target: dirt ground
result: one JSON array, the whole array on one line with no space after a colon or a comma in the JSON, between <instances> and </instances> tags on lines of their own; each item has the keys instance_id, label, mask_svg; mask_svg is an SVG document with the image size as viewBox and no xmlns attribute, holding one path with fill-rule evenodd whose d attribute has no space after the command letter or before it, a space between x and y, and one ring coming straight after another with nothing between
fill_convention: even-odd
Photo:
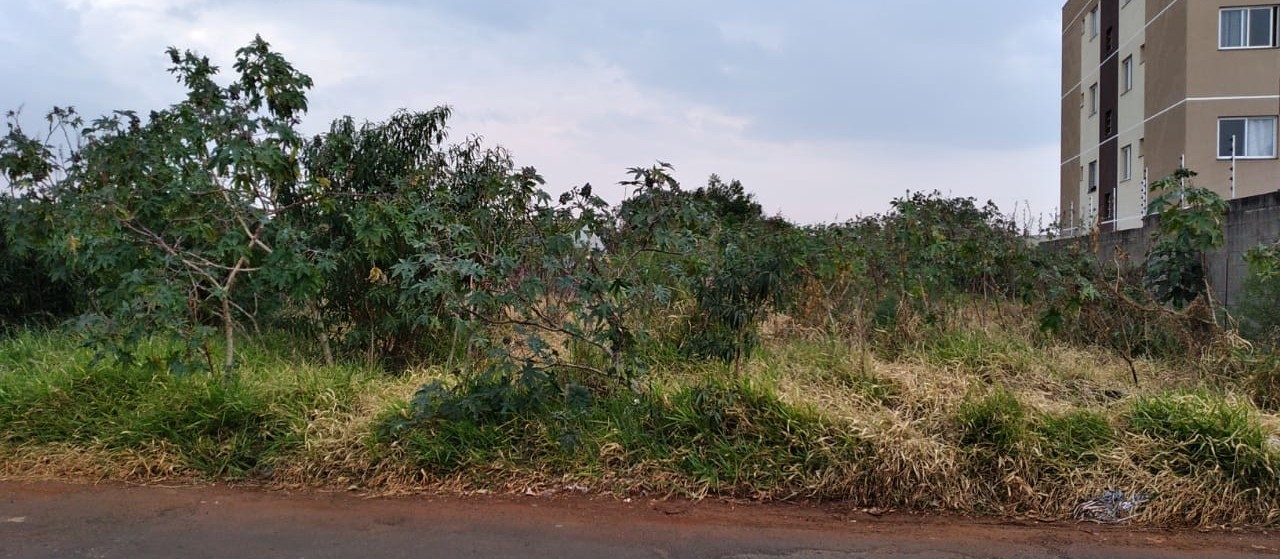
<instances>
[{"instance_id":1,"label":"dirt ground","mask_svg":"<svg viewBox=\"0 0 1280 559\"><path fill-rule=\"evenodd\" d=\"M1266 533L1169 533L1073 524L995 523L946 518L869 514L832 507L634 500L576 494L517 498L484 496L367 498L355 494L274 492L228 486L174 487L70 484L45 481L0 481L0 558L59 558L260 557L264 558L445 557L673 558L677 557L823 559L864 558L1131 558L1268 557L1280 555L1280 538Z\"/></svg>"}]
</instances>

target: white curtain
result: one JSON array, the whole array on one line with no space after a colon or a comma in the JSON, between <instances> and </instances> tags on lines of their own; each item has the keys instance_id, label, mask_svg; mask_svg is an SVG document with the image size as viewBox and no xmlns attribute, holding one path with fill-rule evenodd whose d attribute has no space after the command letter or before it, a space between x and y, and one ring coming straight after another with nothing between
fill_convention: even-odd
<instances>
[{"instance_id":1,"label":"white curtain","mask_svg":"<svg viewBox=\"0 0 1280 559\"><path fill-rule=\"evenodd\" d=\"M1221 11L1220 47L1241 47L1245 46L1244 35L1245 9L1231 9Z\"/></svg>"},{"instance_id":2,"label":"white curtain","mask_svg":"<svg viewBox=\"0 0 1280 559\"><path fill-rule=\"evenodd\" d=\"M1247 120L1246 138L1244 155L1248 157L1274 157L1276 153L1276 118L1256 118Z\"/></svg>"}]
</instances>

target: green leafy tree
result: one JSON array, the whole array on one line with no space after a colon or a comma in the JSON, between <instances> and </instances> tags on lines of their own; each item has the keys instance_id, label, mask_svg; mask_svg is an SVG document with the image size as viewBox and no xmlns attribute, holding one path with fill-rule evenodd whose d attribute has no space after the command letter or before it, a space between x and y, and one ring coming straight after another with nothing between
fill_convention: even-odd
<instances>
[{"instance_id":1,"label":"green leafy tree","mask_svg":"<svg viewBox=\"0 0 1280 559\"><path fill-rule=\"evenodd\" d=\"M1179 169L1175 174L1152 185L1152 190L1160 194L1150 203L1150 212L1158 215L1160 220L1146 262L1146 283L1160 302L1183 308L1197 298L1208 293L1205 258L1206 252L1222 247L1225 239L1224 231L1227 202L1211 190L1183 185L1196 174L1188 169Z\"/></svg>"},{"instance_id":2,"label":"green leafy tree","mask_svg":"<svg viewBox=\"0 0 1280 559\"><path fill-rule=\"evenodd\" d=\"M65 176L66 149L74 146L58 146L59 139L70 139L71 132L67 127L80 125L71 109L56 107L46 115L47 128L38 134L28 134L21 125L20 115L14 110L6 114L6 134L0 138L0 174L7 187L7 192L0 192L0 271L0 326L0 330L35 323L46 323L69 316L75 311L79 287L60 261L42 258L36 247L39 238L56 227L53 223L39 218L48 191ZM42 235L30 235L35 231L42 231Z\"/></svg>"},{"instance_id":3,"label":"green leafy tree","mask_svg":"<svg viewBox=\"0 0 1280 559\"><path fill-rule=\"evenodd\" d=\"M220 333L223 344L222 371L229 372L235 364L235 334L241 320L254 321L253 303L272 295L253 291L264 283L250 278L262 274L300 275L283 263L307 268L306 259L290 258L289 233L276 227L275 219L293 199L299 199L297 154L302 143L294 129L307 106L305 93L313 83L259 37L236 53L237 79L224 87L214 80L219 70L206 57L170 48L171 72L188 89L185 100L144 117L124 110L91 121L76 140L79 145L61 179L39 194L47 200L44 219L64 225L57 231L44 231L45 247L96 282L93 312L82 321L129 360L133 343L152 335L167 335L181 340L186 349L169 361L174 368L191 363L192 351L202 353L210 370L216 367L208 339ZM22 158L29 143L14 142L6 154ZM25 158L32 177L48 173L32 158ZM80 121L74 114L61 114L62 126Z\"/></svg>"}]
</instances>

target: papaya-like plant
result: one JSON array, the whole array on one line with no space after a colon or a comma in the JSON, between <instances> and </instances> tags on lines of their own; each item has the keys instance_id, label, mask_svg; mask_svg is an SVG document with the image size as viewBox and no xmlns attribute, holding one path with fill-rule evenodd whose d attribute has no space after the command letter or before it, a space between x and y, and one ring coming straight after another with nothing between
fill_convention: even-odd
<instances>
[{"instance_id":1,"label":"papaya-like plant","mask_svg":"<svg viewBox=\"0 0 1280 559\"><path fill-rule=\"evenodd\" d=\"M1182 308L1197 298L1208 294L1209 287L1205 259L1207 252L1221 247L1225 240L1225 222L1228 205L1219 195L1208 189L1191 186L1185 183L1197 174L1187 169L1178 169L1174 174L1153 184L1151 189L1158 194L1150 203L1149 212L1159 215L1159 226L1153 234L1151 247L1147 253L1145 281L1160 302Z\"/></svg>"},{"instance_id":2,"label":"papaya-like plant","mask_svg":"<svg viewBox=\"0 0 1280 559\"><path fill-rule=\"evenodd\" d=\"M271 296L256 292L251 277L276 274L294 279L310 274L306 259L289 256L291 235L278 227L277 215L303 196L294 191L299 175L297 155L302 143L295 129L307 107L306 92L313 83L259 37L236 52L236 79L225 86L216 80L219 70L207 57L170 47L171 72L187 90L186 98L168 108L141 115L132 111L117 111L80 126L81 119L72 112L51 113L58 126L75 131L74 152L65 166L57 168L49 150L42 154L27 149L31 142L16 141L6 145L7 169L26 169L33 180L58 174L61 178L35 192L35 183L22 184L44 201L42 221L60 224L58 228L39 231L44 247L80 273L94 278L93 306L82 322L126 360L132 357L131 347L142 339L159 336L177 339L182 349L168 361L173 368L189 366L200 353L207 368L230 372L234 366L236 333L242 322L255 322L254 303ZM223 357L215 359L210 341L220 337Z\"/></svg>"}]
</instances>

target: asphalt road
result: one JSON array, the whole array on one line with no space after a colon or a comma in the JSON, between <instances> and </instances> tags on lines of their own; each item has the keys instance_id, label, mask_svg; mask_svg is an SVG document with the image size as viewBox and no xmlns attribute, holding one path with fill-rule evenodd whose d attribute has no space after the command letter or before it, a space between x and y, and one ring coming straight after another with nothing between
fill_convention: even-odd
<instances>
[{"instance_id":1,"label":"asphalt road","mask_svg":"<svg viewBox=\"0 0 1280 559\"><path fill-rule=\"evenodd\" d=\"M1280 553L1280 539L1264 534L1220 534L1144 532L1077 525L983 524L941 518L875 517L862 513L794 506L666 502L641 499L623 503L610 497L448 498L422 496L372 499L351 494L283 493L221 486L170 488L0 481L0 558L415 558L679 558L791 559L902 558L1201 558L1273 557Z\"/></svg>"}]
</instances>

